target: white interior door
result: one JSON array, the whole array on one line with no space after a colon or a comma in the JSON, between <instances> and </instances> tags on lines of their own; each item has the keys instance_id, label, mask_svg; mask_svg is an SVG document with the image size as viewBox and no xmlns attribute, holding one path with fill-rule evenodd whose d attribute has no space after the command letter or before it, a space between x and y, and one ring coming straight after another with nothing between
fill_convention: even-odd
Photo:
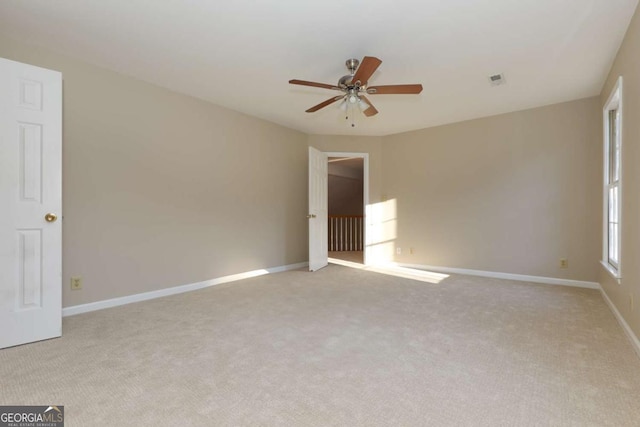
<instances>
[{"instance_id":1,"label":"white interior door","mask_svg":"<svg viewBox=\"0 0 640 427\"><path fill-rule=\"evenodd\" d=\"M62 123L62 77L60 73L0 58L0 348L61 336L61 165Z\"/></svg>"},{"instance_id":2,"label":"white interior door","mask_svg":"<svg viewBox=\"0 0 640 427\"><path fill-rule=\"evenodd\" d=\"M315 271L328 265L328 161L326 153L321 152L313 147L309 147L309 212L308 216L309 220L309 271Z\"/></svg>"}]
</instances>

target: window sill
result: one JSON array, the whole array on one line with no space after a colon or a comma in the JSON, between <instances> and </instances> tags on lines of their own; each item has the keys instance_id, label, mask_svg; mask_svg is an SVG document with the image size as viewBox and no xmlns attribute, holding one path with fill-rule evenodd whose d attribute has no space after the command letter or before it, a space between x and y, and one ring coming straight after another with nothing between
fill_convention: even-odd
<instances>
[{"instance_id":1,"label":"window sill","mask_svg":"<svg viewBox=\"0 0 640 427\"><path fill-rule=\"evenodd\" d=\"M621 277L619 271L619 270L614 269L608 262L604 261L600 261L601 264L604 268L616 281L619 285L621 282Z\"/></svg>"}]
</instances>

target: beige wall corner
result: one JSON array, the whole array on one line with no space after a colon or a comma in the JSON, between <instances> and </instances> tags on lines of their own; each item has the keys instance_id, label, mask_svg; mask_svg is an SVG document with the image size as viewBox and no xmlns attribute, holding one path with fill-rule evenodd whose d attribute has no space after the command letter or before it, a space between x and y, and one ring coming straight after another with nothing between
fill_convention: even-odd
<instances>
[{"instance_id":1,"label":"beige wall corner","mask_svg":"<svg viewBox=\"0 0 640 427\"><path fill-rule=\"evenodd\" d=\"M0 38L0 56L62 72L64 81L63 204L63 306L70 306L177 286L244 272L307 261L306 199L307 147L305 134L241 114L76 60L5 38ZM82 276L84 284L82 291L69 291L69 276Z\"/></svg>"},{"instance_id":2,"label":"beige wall corner","mask_svg":"<svg viewBox=\"0 0 640 427\"><path fill-rule=\"evenodd\" d=\"M637 337L640 337L640 270L638 266L640 255L640 170L640 118L640 9L637 9L619 50L600 97L600 121L602 121L602 110L619 76L624 79L622 97L623 108L622 139L622 190L621 199L622 203L621 238L621 282L616 281L603 266L599 266L599 279L603 289ZM602 204L603 178L599 178L598 193L601 209ZM600 162L602 164L602 138L599 134ZM602 224L599 225L600 235L599 249L601 254L602 236Z\"/></svg>"},{"instance_id":3,"label":"beige wall corner","mask_svg":"<svg viewBox=\"0 0 640 427\"><path fill-rule=\"evenodd\" d=\"M600 135L601 131L599 101L597 97L385 137L382 147L383 193L396 204L397 236L394 243L402 252L394 257L399 262L589 281L597 280L598 238L600 230L601 200L597 190L600 179ZM568 268L560 268L560 259L568 259Z\"/></svg>"}]
</instances>

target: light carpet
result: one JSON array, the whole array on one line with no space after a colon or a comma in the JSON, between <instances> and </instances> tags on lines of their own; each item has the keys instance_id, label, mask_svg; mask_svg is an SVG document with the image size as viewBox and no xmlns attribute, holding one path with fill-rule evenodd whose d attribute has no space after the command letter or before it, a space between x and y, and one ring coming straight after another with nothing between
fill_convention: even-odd
<instances>
[{"instance_id":1,"label":"light carpet","mask_svg":"<svg viewBox=\"0 0 640 427\"><path fill-rule=\"evenodd\" d=\"M66 426L247 426L590 426L640 426L640 361L598 291L455 275L435 284L339 266L331 266L314 273L295 271L263 276L169 297L65 318L63 338L0 350L0 404L65 404Z\"/></svg>"}]
</instances>

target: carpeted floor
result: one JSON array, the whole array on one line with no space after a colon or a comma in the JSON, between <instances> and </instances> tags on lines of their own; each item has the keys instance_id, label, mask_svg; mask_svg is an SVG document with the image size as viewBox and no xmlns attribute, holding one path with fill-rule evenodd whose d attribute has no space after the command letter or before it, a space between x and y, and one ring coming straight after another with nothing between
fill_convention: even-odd
<instances>
[{"instance_id":1,"label":"carpeted floor","mask_svg":"<svg viewBox=\"0 0 640 427\"><path fill-rule=\"evenodd\" d=\"M640 426L640 361L598 291L455 275L435 284L339 266L330 266L315 273L296 271L258 277L185 294L64 318L64 337L0 351L0 404L65 404L66 426L247 426L463 426Z\"/></svg>"}]
</instances>

